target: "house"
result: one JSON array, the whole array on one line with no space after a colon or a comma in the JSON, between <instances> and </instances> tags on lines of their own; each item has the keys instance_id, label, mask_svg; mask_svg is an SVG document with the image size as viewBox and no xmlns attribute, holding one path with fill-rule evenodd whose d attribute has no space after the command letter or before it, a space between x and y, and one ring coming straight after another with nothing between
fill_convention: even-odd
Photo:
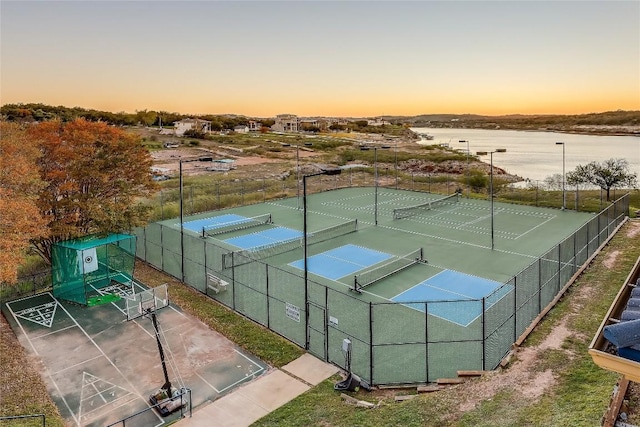
<instances>
[{"instance_id":1,"label":"house","mask_svg":"<svg viewBox=\"0 0 640 427\"><path fill-rule=\"evenodd\" d=\"M239 133L248 133L250 129L249 128L247 125L238 125L240 126L235 126L233 129L234 132Z\"/></svg>"},{"instance_id":2,"label":"house","mask_svg":"<svg viewBox=\"0 0 640 427\"><path fill-rule=\"evenodd\" d=\"M270 126L272 130L278 132L298 132L300 128L300 122L299 118L295 115L291 114L282 114L276 116L274 125Z\"/></svg>"},{"instance_id":3,"label":"house","mask_svg":"<svg viewBox=\"0 0 640 427\"><path fill-rule=\"evenodd\" d=\"M299 124L300 130L308 130L314 128L319 128L319 121L316 119L300 119Z\"/></svg>"},{"instance_id":4,"label":"house","mask_svg":"<svg viewBox=\"0 0 640 427\"><path fill-rule=\"evenodd\" d=\"M250 120L248 125L249 131L260 131L262 127L262 123L257 121L251 120Z\"/></svg>"},{"instance_id":5,"label":"house","mask_svg":"<svg viewBox=\"0 0 640 427\"><path fill-rule=\"evenodd\" d=\"M211 122L205 120L189 118L174 122L174 130L176 136L182 136L188 131L194 129L201 132L206 133L211 133Z\"/></svg>"},{"instance_id":6,"label":"house","mask_svg":"<svg viewBox=\"0 0 640 427\"><path fill-rule=\"evenodd\" d=\"M373 119L369 119L367 122L368 126L379 126L390 125L390 122L389 122L385 120L380 117L377 117Z\"/></svg>"}]
</instances>

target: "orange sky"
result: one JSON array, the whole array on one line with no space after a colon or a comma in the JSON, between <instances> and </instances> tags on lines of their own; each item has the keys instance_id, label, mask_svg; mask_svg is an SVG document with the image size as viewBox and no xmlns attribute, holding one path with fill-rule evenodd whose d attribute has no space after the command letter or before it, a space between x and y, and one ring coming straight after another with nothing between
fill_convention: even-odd
<instances>
[{"instance_id":1,"label":"orange sky","mask_svg":"<svg viewBox=\"0 0 640 427\"><path fill-rule=\"evenodd\" d=\"M211 114L233 113L261 117L287 112L302 115L352 116L407 115L435 113L516 114L572 114L618 110L640 110L640 2L520 2L193 2L187 8L180 2L3 2L1 18L1 103L31 102L129 112L142 109Z\"/></svg>"}]
</instances>

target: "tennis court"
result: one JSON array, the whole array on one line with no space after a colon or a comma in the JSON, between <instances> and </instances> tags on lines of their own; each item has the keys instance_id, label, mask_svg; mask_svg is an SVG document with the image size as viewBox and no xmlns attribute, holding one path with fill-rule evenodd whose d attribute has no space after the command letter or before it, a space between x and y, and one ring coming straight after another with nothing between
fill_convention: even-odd
<instances>
[{"instance_id":1,"label":"tennis court","mask_svg":"<svg viewBox=\"0 0 640 427\"><path fill-rule=\"evenodd\" d=\"M456 194L447 196L386 188L343 188L307 196L306 210L301 209L297 197L190 216L185 223L185 253L175 251L180 234L174 219L151 224L138 234L138 252L142 258L246 316L284 336L327 361L343 366L342 339L349 338L354 344L353 370L373 384L431 381L463 369L493 369L518 336L623 219L629 202L622 199L597 215L587 213L469 199ZM400 369L392 363L399 357L408 358L409 369ZM211 224L226 224L218 233L202 233L199 227L217 228ZM210 278L229 284L222 290L210 284ZM304 275L304 239L307 244L307 280ZM186 224L201 221L196 228L187 229ZM302 238L306 219L307 239Z\"/></svg>"},{"instance_id":2,"label":"tennis court","mask_svg":"<svg viewBox=\"0 0 640 427\"><path fill-rule=\"evenodd\" d=\"M443 271L417 284L392 298L393 301L400 302L420 311L425 311L425 304L411 304L415 301L439 301L443 302L433 308L430 314L466 327L482 315L482 306L476 302L486 297L486 303L489 307L511 291L511 287L498 282L449 270Z\"/></svg>"},{"instance_id":3,"label":"tennis court","mask_svg":"<svg viewBox=\"0 0 640 427\"><path fill-rule=\"evenodd\" d=\"M354 245L345 245L307 258L307 271L317 275L331 280L335 280L367 268L392 257L392 255L386 253L365 248ZM303 271L304 267L304 258L288 264Z\"/></svg>"},{"instance_id":4,"label":"tennis court","mask_svg":"<svg viewBox=\"0 0 640 427\"><path fill-rule=\"evenodd\" d=\"M131 287L116 286L112 289L100 288L101 292L119 293L125 298L114 302L91 307L65 302L47 293L8 302L1 308L25 349L42 361L43 375L51 395L67 425L103 427L149 408L149 396L165 383L152 322L147 316L127 321L128 311L126 301L132 297ZM191 402L194 408L219 396L265 372L268 367L256 358L243 352L224 337L182 312L176 307L170 305L157 312L170 381L176 389L183 386L191 390ZM149 410L126 421L126 425L137 427L160 426L175 420L179 413L163 419L155 410ZM134 281L133 288L137 295L147 288Z\"/></svg>"}]
</instances>

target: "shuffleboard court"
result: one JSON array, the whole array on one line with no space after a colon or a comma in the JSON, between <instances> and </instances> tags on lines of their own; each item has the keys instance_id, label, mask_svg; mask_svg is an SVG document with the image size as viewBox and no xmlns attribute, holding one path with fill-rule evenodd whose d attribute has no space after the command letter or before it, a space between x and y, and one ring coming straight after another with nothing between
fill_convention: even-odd
<instances>
[{"instance_id":1,"label":"shuffleboard court","mask_svg":"<svg viewBox=\"0 0 640 427\"><path fill-rule=\"evenodd\" d=\"M110 292L121 292L123 298L115 302L92 307L64 302L47 293L12 301L3 305L2 309L22 345L44 365L43 375L49 391L67 425L81 427L102 427L149 408L149 398L164 382L155 334L151 320L145 316L126 322L125 310L126 298L130 298L128 289L113 288ZM197 407L262 374L267 370L267 366L200 322L181 312L177 307L170 305L157 313L170 379L175 387L183 386L191 389L192 407ZM149 410L125 422L127 426L139 427L160 426L175 420L179 413L163 419L155 410ZM141 284L135 283L137 293L145 289Z\"/></svg>"}]
</instances>

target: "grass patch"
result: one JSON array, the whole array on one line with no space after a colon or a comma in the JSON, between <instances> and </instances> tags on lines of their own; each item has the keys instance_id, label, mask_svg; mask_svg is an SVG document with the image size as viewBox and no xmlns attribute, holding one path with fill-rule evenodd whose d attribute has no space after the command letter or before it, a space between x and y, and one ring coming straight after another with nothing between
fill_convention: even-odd
<instances>
[{"instance_id":1,"label":"grass patch","mask_svg":"<svg viewBox=\"0 0 640 427\"><path fill-rule=\"evenodd\" d=\"M245 318L201 293L139 261L136 265L136 278L152 287L168 282L170 299L184 311L200 320L211 328L222 334L247 351L273 366L280 367L296 359L304 353L302 349L287 340L250 320Z\"/></svg>"}]
</instances>

